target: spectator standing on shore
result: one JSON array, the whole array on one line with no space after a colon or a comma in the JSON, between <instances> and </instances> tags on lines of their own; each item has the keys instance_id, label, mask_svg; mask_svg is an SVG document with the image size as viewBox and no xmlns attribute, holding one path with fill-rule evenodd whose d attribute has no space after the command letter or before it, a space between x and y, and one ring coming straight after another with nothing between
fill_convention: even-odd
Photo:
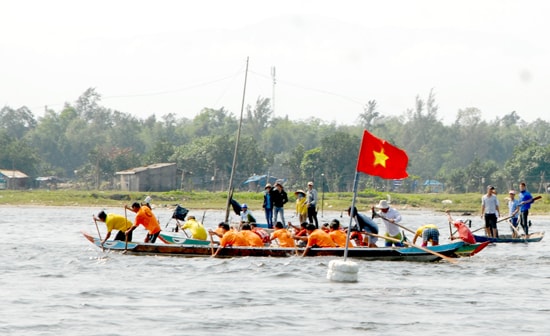
<instances>
[{"instance_id":1,"label":"spectator standing on shore","mask_svg":"<svg viewBox=\"0 0 550 336\"><path fill-rule=\"evenodd\" d=\"M269 183L267 183L264 189L263 202L262 208L264 209L265 213L266 221L269 229L273 227L273 209L274 205L273 198L273 194L272 185Z\"/></svg>"},{"instance_id":2,"label":"spectator standing on shore","mask_svg":"<svg viewBox=\"0 0 550 336\"><path fill-rule=\"evenodd\" d=\"M311 181L309 182L308 183L308 190L306 194L306 200L308 219L309 223L312 224L314 223L316 228L319 228L317 216L317 209L316 211L318 197L317 192L313 187L314 183Z\"/></svg>"},{"instance_id":3,"label":"spectator standing on shore","mask_svg":"<svg viewBox=\"0 0 550 336\"><path fill-rule=\"evenodd\" d=\"M296 197L296 214L299 219L299 222L302 223L306 221L307 219L307 212L308 210L306 202L307 201L306 197L306 193L303 190L299 189L294 193Z\"/></svg>"},{"instance_id":4,"label":"spectator standing on shore","mask_svg":"<svg viewBox=\"0 0 550 336\"><path fill-rule=\"evenodd\" d=\"M272 193L273 197L274 212L274 216L273 221L277 223L279 214L280 212L281 218L281 222L285 224L284 211L284 206L288 201L288 196L284 188L280 182L275 182L275 189Z\"/></svg>"}]
</instances>

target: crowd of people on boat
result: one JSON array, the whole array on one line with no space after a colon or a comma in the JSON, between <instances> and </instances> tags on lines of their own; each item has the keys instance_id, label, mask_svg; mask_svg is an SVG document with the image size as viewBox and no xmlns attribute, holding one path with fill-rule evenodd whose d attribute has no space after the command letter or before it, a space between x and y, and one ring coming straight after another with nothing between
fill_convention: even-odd
<instances>
[{"instance_id":1,"label":"crowd of people on boat","mask_svg":"<svg viewBox=\"0 0 550 336\"><path fill-rule=\"evenodd\" d=\"M385 247L409 245L403 228L414 234L412 245L416 244L418 239L422 239L421 246L438 245L440 233L436 224L425 224L413 231L399 224L403 218L398 210L390 206L389 201L383 200L371 208L372 216L359 213L356 207L349 207L346 214L351 218L349 230L341 225L339 219L334 219L329 223L324 223L320 228L317 217L317 193L312 182L308 182L307 193L300 189L295 192L296 200L296 215L300 223L297 227L289 221L285 227L284 207L289 199L282 183L276 181L274 189L268 182L265 187L262 207L266 217L267 229L260 227L246 205L242 203L239 217L240 223L236 228L222 221L216 230L208 230L193 216L189 216L183 224L176 220L178 229L183 231L188 230L192 238L198 240L206 240L210 237L211 243L219 245L215 255L222 249L231 246L245 246L260 247L273 246L289 248L305 247L301 255L306 255L312 247L365 247L376 248L378 239L383 239ZM101 241L102 246L110 238L113 230L118 231L113 240L132 241L132 232L141 225L147 231L144 243L155 243L161 231L161 227L151 208L151 199L148 195L143 204L135 202L130 206L125 206L125 216L101 211L93 220L105 223L108 232ZM528 215L531 204L534 200L523 182L519 185L520 189L519 199L515 199L516 191L510 190L508 194L508 217L513 236L519 236L518 228L521 227L526 235L528 234ZM495 186L487 186L487 193L481 197L481 216L485 223L486 236L498 238L497 224L500 213L499 203ZM457 235L451 234L451 239L461 239L467 243L476 243L475 237L462 220L455 221L447 211L449 223L455 226ZM380 218L385 227L385 234L380 236L378 226L373 218ZM135 212L134 222L128 219L126 210ZM217 242L212 238L217 236Z\"/></svg>"}]
</instances>

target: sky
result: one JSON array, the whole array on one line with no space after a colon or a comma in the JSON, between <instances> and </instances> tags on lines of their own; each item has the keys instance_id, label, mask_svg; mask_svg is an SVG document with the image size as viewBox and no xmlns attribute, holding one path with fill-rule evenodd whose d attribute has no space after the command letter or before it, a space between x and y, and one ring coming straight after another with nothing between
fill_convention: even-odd
<instances>
[{"instance_id":1,"label":"sky","mask_svg":"<svg viewBox=\"0 0 550 336\"><path fill-rule=\"evenodd\" d=\"M339 124L355 124L368 101L376 100L379 112L385 116L399 116L414 108L416 96L426 101L431 89L434 93L440 119L447 124L453 123L459 110L474 107L481 110L482 118L489 121L514 111L525 121L532 122L539 118L549 121L547 100L550 96L550 46L548 42L550 1L469 0L457 1L418 0L374 1L313 1L207 0L197 1L81 0L0 0L0 107L19 108L26 105L37 117L42 116L46 107L60 112L65 102L74 103L87 88L94 88L103 97L100 105L142 118L173 113L179 118L193 118L204 108L222 108L239 116L243 103L254 106L258 98L273 99L274 116L302 120L312 117Z\"/></svg>"}]
</instances>

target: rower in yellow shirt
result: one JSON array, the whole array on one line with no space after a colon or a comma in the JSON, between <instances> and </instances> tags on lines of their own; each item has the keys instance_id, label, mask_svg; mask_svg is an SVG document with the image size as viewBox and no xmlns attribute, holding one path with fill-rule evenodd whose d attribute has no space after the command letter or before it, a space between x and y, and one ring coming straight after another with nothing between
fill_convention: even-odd
<instances>
[{"instance_id":1,"label":"rower in yellow shirt","mask_svg":"<svg viewBox=\"0 0 550 336\"><path fill-rule=\"evenodd\" d=\"M207 240L207 232L202 223L198 222L194 216L189 216L188 219L181 227L182 230L188 229L191 233L193 239L202 240Z\"/></svg>"}]
</instances>

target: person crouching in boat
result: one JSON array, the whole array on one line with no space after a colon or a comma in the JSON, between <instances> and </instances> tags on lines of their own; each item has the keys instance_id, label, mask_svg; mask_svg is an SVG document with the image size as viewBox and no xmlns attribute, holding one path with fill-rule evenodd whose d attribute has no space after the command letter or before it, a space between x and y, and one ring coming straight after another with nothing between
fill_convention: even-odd
<instances>
[{"instance_id":1,"label":"person crouching in boat","mask_svg":"<svg viewBox=\"0 0 550 336\"><path fill-rule=\"evenodd\" d=\"M255 218L252 215L248 208L247 204L242 204L241 207L240 219L240 223L241 225L245 223L256 222Z\"/></svg>"},{"instance_id":2,"label":"person crouching in boat","mask_svg":"<svg viewBox=\"0 0 550 336\"><path fill-rule=\"evenodd\" d=\"M340 229L340 223L337 219L333 219L330 224L330 228L329 235L334 243L339 247L346 247L347 237L347 235L344 231ZM349 242L347 245L349 247L353 247Z\"/></svg>"},{"instance_id":3,"label":"person crouching in boat","mask_svg":"<svg viewBox=\"0 0 550 336\"><path fill-rule=\"evenodd\" d=\"M456 239L460 239L466 243L469 244L475 244L476 240L473 234L470 229L466 226L462 220L453 220L449 210L446 211L447 214L449 223L453 223L453 224L457 230L456 232L458 232L458 236L454 236L452 233L450 239L452 240Z\"/></svg>"},{"instance_id":4,"label":"person crouching in boat","mask_svg":"<svg viewBox=\"0 0 550 336\"><path fill-rule=\"evenodd\" d=\"M308 224L307 228L308 238L307 245L301 257L305 257L312 247L329 248L336 247L336 245L331 238L329 234L320 229L316 228L315 224Z\"/></svg>"},{"instance_id":5,"label":"person crouching in boat","mask_svg":"<svg viewBox=\"0 0 550 336\"><path fill-rule=\"evenodd\" d=\"M360 242L360 247L365 245L369 247L374 248L379 247L375 244L378 240L378 237L368 234L373 234L378 235L379 231L378 225L371 219L364 215L359 213L358 212L356 207L353 208L353 216L356 221L360 231L363 231L367 233L365 237L364 241ZM348 216L352 216L351 205L347 210ZM354 235L357 236L357 234Z\"/></svg>"},{"instance_id":6,"label":"person crouching in boat","mask_svg":"<svg viewBox=\"0 0 550 336\"><path fill-rule=\"evenodd\" d=\"M251 226L248 224L244 224L241 229L240 233L244 236L248 244L248 246L259 247L264 247L264 243L260 237L255 233L251 230Z\"/></svg>"},{"instance_id":7,"label":"person crouching in boat","mask_svg":"<svg viewBox=\"0 0 550 336\"><path fill-rule=\"evenodd\" d=\"M139 225L143 225L148 232L145 238L144 243L155 243L156 240L161 230L160 225L157 219L154 215L151 210L148 206L142 206L138 203L134 202L130 208L126 204L125 208L132 211L136 213L136 216L134 220L134 225L127 230L125 234L129 234L135 230Z\"/></svg>"},{"instance_id":8,"label":"person crouching in boat","mask_svg":"<svg viewBox=\"0 0 550 336\"><path fill-rule=\"evenodd\" d=\"M107 228L107 233L104 239L101 243L101 245L104 245L106 241L110 238L112 230L118 230L114 240L123 241L132 241L132 235L131 231L127 236L126 231L132 226L132 222L123 216L116 214L111 213L107 214L103 211L98 213L97 217L94 216L94 220L104 222Z\"/></svg>"},{"instance_id":9,"label":"person crouching in boat","mask_svg":"<svg viewBox=\"0 0 550 336\"><path fill-rule=\"evenodd\" d=\"M299 247L303 247L307 245L307 230L308 222L306 221L301 223L299 228L295 226L290 222L288 222L288 226L293 228L294 229L294 233L291 237L296 241L296 245Z\"/></svg>"},{"instance_id":10,"label":"person crouching in boat","mask_svg":"<svg viewBox=\"0 0 550 336\"><path fill-rule=\"evenodd\" d=\"M256 223L253 222L253 223L248 224L250 225L251 231L258 235L264 244L264 245L268 245L270 242L270 236L268 232L262 228L258 227Z\"/></svg>"},{"instance_id":11,"label":"person crouching in boat","mask_svg":"<svg viewBox=\"0 0 550 336\"><path fill-rule=\"evenodd\" d=\"M395 224L400 222L402 218L399 212L395 209L390 207L386 200L381 200L377 206L376 204L376 208L379 208L382 213L381 217L384 224L385 224L386 230L385 237L392 238L400 241L403 239L402 235L400 231L400 227ZM385 244L386 247L390 247L393 245L400 247L404 246L404 244L400 242L395 241L386 239Z\"/></svg>"},{"instance_id":12,"label":"person crouching in boat","mask_svg":"<svg viewBox=\"0 0 550 336\"><path fill-rule=\"evenodd\" d=\"M189 216L188 219L181 227L182 230L189 229L191 233L193 239L202 240L206 240L207 238L207 232L202 223L198 222L195 217L196 216Z\"/></svg>"},{"instance_id":13,"label":"person crouching in boat","mask_svg":"<svg viewBox=\"0 0 550 336\"><path fill-rule=\"evenodd\" d=\"M285 229L282 223L283 222L277 222L275 225L275 229L271 235L270 240L271 241L277 240L280 247L290 247L294 248L296 245L294 239L293 239L291 234Z\"/></svg>"},{"instance_id":14,"label":"person crouching in boat","mask_svg":"<svg viewBox=\"0 0 550 336\"><path fill-rule=\"evenodd\" d=\"M413 244L415 244L418 237L422 236L422 242L421 246L426 247L430 241L432 246L436 246L439 245L439 230L437 226L433 224L427 224L420 227L416 230L415 235L413 239Z\"/></svg>"},{"instance_id":15,"label":"person crouching in boat","mask_svg":"<svg viewBox=\"0 0 550 336\"><path fill-rule=\"evenodd\" d=\"M222 236L218 248L213 256L216 257L220 252L224 248L230 246L248 246L248 243L245 237L239 232L230 229L229 224L225 223L220 223L220 229Z\"/></svg>"}]
</instances>

